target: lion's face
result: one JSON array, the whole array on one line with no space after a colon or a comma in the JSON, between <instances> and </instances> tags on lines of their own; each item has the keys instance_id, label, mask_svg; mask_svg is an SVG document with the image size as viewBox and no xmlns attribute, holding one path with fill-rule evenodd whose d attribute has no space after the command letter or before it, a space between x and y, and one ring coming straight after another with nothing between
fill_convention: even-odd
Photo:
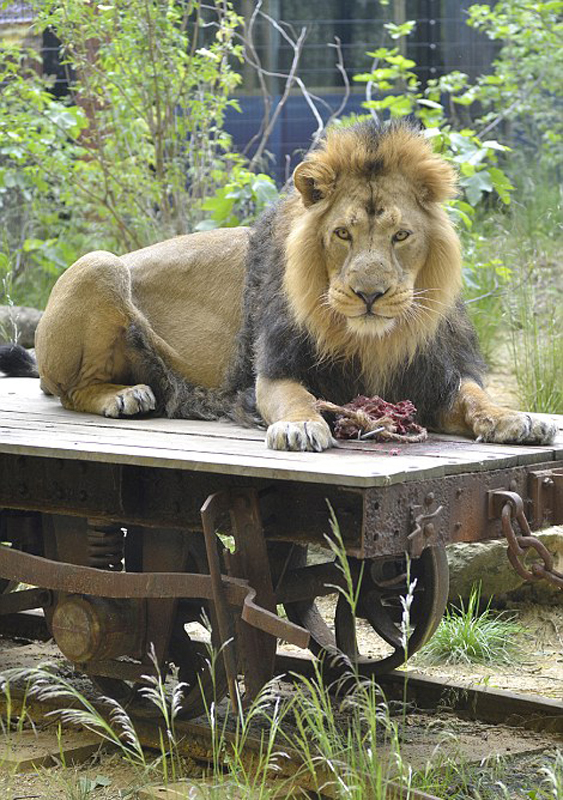
<instances>
[{"instance_id":1,"label":"lion's face","mask_svg":"<svg viewBox=\"0 0 563 800\"><path fill-rule=\"evenodd\" d=\"M323 300L338 314L344 317L349 330L360 336L384 336L396 327L400 319L417 314L415 281L428 256L427 226L424 214L406 181L399 175L365 184L351 179L339 187L331 207L321 222L322 240L326 255L327 275L327 291Z\"/></svg>"},{"instance_id":2,"label":"lion's face","mask_svg":"<svg viewBox=\"0 0 563 800\"><path fill-rule=\"evenodd\" d=\"M432 336L445 312L454 305L461 286L460 240L440 203L455 192L455 172L443 158L433 153L429 141L407 126L390 126L374 134L373 125L360 125L345 131L329 132L325 141L294 170L295 192L287 198L278 235L283 239L285 258L284 289L294 320L310 334L321 357L359 356L365 372L380 379L393 365L414 355L418 347Z\"/></svg>"}]
</instances>

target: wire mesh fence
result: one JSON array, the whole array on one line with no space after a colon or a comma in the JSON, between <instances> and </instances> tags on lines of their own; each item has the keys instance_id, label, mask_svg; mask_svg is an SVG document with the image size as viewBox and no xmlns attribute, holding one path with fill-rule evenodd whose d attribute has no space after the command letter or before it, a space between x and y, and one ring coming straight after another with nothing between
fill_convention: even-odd
<instances>
[{"instance_id":1,"label":"wire mesh fence","mask_svg":"<svg viewBox=\"0 0 563 800\"><path fill-rule=\"evenodd\" d=\"M353 82L354 75L369 70L373 60L369 53L390 40L384 25L389 22L417 21L413 33L398 45L404 54L416 62L415 72L422 83L457 68L471 77L488 71L495 52L495 44L466 24L467 11L473 0L391 0L386 6L376 0L281 0L265 0L259 5L263 14L255 17L253 35L256 52L264 71L273 109L280 101L295 54L293 43L302 34L304 42L298 65L298 75L315 99L319 115L325 122L342 102L346 80L350 86L349 96L342 113L362 113L366 86ZM284 180L302 151L308 148L318 122L296 85L289 94L269 139L264 166L280 183ZM69 92L69 77L59 43L50 30L38 31L30 26L34 19L32 3L12 2L0 9L0 40L19 40L41 50L44 73L54 76L53 93L60 97ZM248 65L241 65L243 81L237 93L241 112L232 110L227 114L226 128L233 138L234 147L241 152L259 131L264 117L263 95L256 70ZM257 8L259 0L235 0L234 6L248 24Z\"/></svg>"}]
</instances>

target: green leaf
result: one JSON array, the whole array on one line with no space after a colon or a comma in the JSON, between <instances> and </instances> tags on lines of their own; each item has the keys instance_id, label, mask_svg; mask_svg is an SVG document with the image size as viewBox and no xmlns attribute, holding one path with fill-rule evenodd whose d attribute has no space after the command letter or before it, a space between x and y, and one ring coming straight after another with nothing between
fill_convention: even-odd
<instances>
[{"instance_id":1,"label":"green leaf","mask_svg":"<svg viewBox=\"0 0 563 800\"><path fill-rule=\"evenodd\" d=\"M484 193L492 191L493 187L491 178L487 171L480 171L471 176L461 178L460 183L464 189L468 201L472 206L476 206L481 199Z\"/></svg>"},{"instance_id":2,"label":"green leaf","mask_svg":"<svg viewBox=\"0 0 563 800\"><path fill-rule=\"evenodd\" d=\"M502 144L495 140L487 140L481 143L483 148L506 152L511 150L511 148L507 146Z\"/></svg>"},{"instance_id":3,"label":"green leaf","mask_svg":"<svg viewBox=\"0 0 563 800\"><path fill-rule=\"evenodd\" d=\"M266 180L257 178L253 185L253 189L255 193L256 197L259 202L264 204L272 202L276 200L278 196L278 192L274 182L269 178Z\"/></svg>"},{"instance_id":4,"label":"green leaf","mask_svg":"<svg viewBox=\"0 0 563 800\"><path fill-rule=\"evenodd\" d=\"M511 200L510 193L514 188L510 181L504 172L498 168L492 166L489 171L494 187L500 198L504 204L510 204Z\"/></svg>"},{"instance_id":5,"label":"green leaf","mask_svg":"<svg viewBox=\"0 0 563 800\"><path fill-rule=\"evenodd\" d=\"M201 221L194 226L194 231L204 231L216 229L221 227L220 223L213 219L208 218Z\"/></svg>"}]
</instances>

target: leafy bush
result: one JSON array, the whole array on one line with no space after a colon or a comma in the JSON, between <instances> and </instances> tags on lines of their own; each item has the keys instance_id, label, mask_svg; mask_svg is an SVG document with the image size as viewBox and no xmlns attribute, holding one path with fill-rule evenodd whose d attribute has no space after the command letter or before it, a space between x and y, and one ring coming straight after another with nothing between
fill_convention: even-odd
<instances>
[{"instance_id":1,"label":"leafy bush","mask_svg":"<svg viewBox=\"0 0 563 800\"><path fill-rule=\"evenodd\" d=\"M232 159L235 164L229 176L225 173L223 181L219 172L214 176L220 185L213 195L203 202L201 206L202 210L210 214L196 225L196 230L207 230L222 227L233 227L249 224L268 205L277 199L278 193L275 182L271 177L263 173L255 174L242 165L240 157L233 156Z\"/></svg>"},{"instance_id":2,"label":"leafy bush","mask_svg":"<svg viewBox=\"0 0 563 800\"><path fill-rule=\"evenodd\" d=\"M95 246L123 251L189 231L206 215L202 207L226 176L222 161L232 142L222 127L227 107L237 105L230 95L241 80L231 64L242 56L234 35L240 20L228 3L220 2L202 7L199 2L150 2L131 0L117 4L94 4L68 0L55 4L42 0L34 0L37 30L51 29L61 41L64 62L72 78L70 96L62 101L53 98L51 79L39 75L37 54L12 46L4 48L0 60L0 203L8 221L1 247L15 274L14 291L24 278L25 268L38 267L53 278L78 255L88 231L88 250Z\"/></svg>"},{"instance_id":3,"label":"leafy bush","mask_svg":"<svg viewBox=\"0 0 563 800\"><path fill-rule=\"evenodd\" d=\"M515 135L522 144L527 144L548 166L561 165L563 158L563 132L561 128L563 49L563 0L536 3L528 0L503 0L494 5L476 4L469 8L469 25L483 32L491 39L501 43L500 51L492 66L492 72L479 78L466 92L455 98L455 102L468 105L478 102L484 110L478 125L489 131L501 124L511 123Z\"/></svg>"},{"instance_id":4,"label":"leafy bush","mask_svg":"<svg viewBox=\"0 0 563 800\"><path fill-rule=\"evenodd\" d=\"M471 227L474 207L494 190L504 204L510 203L511 182L497 164L497 154L510 149L493 139L481 140L472 129L466 127L456 131L447 116L442 100L444 93L460 89L465 85L466 75L456 72L429 81L424 89L415 72L416 62L401 54L398 47L381 47L367 54L374 59L374 68L369 72L354 76L354 81L367 83L376 90L379 99L368 98L362 106L377 114L384 111L394 118L410 116L419 120L425 131L425 135L433 140L435 149L457 165L460 173L460 183L464 196L463 200L456 199L451 204L452 214L463 222L467 227ZM397 39L409 34L414 29L414 22L408 22L401 26L388 25L391 37Z\"/></svg>"}]
</instances>

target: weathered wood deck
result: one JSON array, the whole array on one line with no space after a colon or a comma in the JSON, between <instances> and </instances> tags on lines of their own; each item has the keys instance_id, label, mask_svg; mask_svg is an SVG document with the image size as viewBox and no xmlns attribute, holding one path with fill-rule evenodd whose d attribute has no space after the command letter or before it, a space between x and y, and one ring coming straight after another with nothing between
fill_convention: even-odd
<instances>
[{"instance_id":1,"label":"weathered wood deck","mask_svg":"<svg viewBox=\"0 0 563 800\"><path fill-rule=\"evenodd\" d=\"M0 453L172 469L203 473L283 480L357 488L383 487L420 479L436 479L461 473L472 473L545 462L563 460L563 417L558 417L560 432L554 445L538 447L485 444L458 437L432 434L425 443L398 446L350 441L324 453L291 453L270 451L265 447L263 430L243 428L226 422L208 422L154 418L113 420L94 415L65 411L57 398L45 396L40 390L38 379L0 378Z\"/></svg>"}]
</instances>

